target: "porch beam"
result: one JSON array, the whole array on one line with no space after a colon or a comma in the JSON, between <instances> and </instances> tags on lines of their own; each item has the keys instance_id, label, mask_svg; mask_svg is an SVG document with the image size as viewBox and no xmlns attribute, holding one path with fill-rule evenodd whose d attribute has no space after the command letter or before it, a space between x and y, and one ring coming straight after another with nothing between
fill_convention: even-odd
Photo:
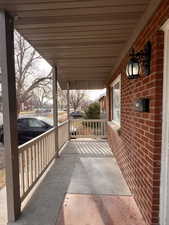
<instances>
[{"instance_id":1,"label":"porch beam","mask_svg":"<svg viewBox=\"0 0 169 225\"><path fill-rule=\"evenodd\" d=\"M20 213L20 208L21 204L20 200L19 175L19 162L18 157L17 134L17 119L16 98L16 94L15 71L14 46L14 23L13 19L4 11L0 11L0 63L2 74L2 86L3 108L4 111L3 118L4 141L6 154L6 176L7 198L8 218L8 222L13 222L19 217Z\"/></svg>"},{"instance_id":2,"label":"porch beam","mask_svg":"<svg viewBox=\"0 0 169 225\"><path fill-rule=\"evenodd\" d=\"M58 78L57 74L58 74L57 66L54 66L53 69L53 119L55 130L55 149L56 147L57 157L58 155L58 150L59 152L58 143L58 93L57 80L58 80L57 76Z\"/></svg>"},{"instance_id":3,"label":"porch beam","mask_svg":"<svg viewBox=\"0 0 169 225\"><path fill-rule=\"evenodd\" d=\"M70 82L67 82L67 112L68 126L68 138L70 141Z\"/></svg>"}]
</instances>

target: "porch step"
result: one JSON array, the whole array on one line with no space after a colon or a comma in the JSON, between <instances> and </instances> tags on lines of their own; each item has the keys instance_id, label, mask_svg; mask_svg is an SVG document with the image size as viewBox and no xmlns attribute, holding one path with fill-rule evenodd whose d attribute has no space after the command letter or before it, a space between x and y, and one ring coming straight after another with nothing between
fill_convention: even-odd
<instances>
[{"instance_id":1,"label":"porch step","mask_svg":"<svg viewBox=\"0 0 169 225\"><path fill-rule=\"evenodd\" d=\"M146 225L137 207L135 202L131 196L123 196L101 195L92 195L70 194L66 194L63 204L60 210L58 220L56 225Z\"/></svg>"}]
</instances>

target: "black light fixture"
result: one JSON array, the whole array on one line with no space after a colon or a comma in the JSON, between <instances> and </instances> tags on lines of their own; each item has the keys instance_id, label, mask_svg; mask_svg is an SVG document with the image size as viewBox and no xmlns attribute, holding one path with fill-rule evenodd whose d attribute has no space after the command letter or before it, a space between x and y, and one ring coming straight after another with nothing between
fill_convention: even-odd
<instances>
[{"instance_id":1,"label":"black light fixture","mask_svg":"<svg viewBox=\"0 0 169 225\"><path fill-rule=\"evenodd\" d=\"M131 57L126 67L126 73L128 78L131 79L138 78L141 72L145 75L149 75L150 73L151 55L151 44L152 43L148 42L147 43L144 48L144 49L139 52L135 52L134 48L133 50L132 48L131 51L129 55Z\"/></svg>"}]
</instances>

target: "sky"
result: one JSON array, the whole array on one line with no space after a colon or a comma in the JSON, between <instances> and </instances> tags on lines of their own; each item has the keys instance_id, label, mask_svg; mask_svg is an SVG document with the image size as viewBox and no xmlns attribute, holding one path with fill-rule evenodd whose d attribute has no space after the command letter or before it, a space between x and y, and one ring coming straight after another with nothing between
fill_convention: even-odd
<instances>
[{"instance_id":1,"label":"sky","mask_svg":"<svg viewBox=\"0 0 169 225\"><path fill-rule=\"evenodd\" d=\"M93 101L98 99L102 94L106 93L106 89L103 89L99 90L88 90L86 91L89 98L89 99Z\"/></svg>"}]
</instances>

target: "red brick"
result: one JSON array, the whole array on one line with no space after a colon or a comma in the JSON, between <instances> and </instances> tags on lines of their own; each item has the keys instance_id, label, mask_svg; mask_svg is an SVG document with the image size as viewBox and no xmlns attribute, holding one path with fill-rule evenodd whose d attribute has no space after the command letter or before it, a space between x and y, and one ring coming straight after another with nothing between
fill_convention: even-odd
<instances>
[{"instance_id":1,"label":"red brick","mask_svg":"<svg viewBox=\"0 0 169 225\"><path fill-rule=\"evenodd\" d=\"M128 80L126 74L124 73L126 65L128 61L128 55L124 58L115 72L112 76L111 82L120 74L122 78L121 97L121 103L122 107L121 114L121 126L120 135L109 127L108 128L108 135L109 143L125 178L141 212L148 225L155 225L159 224L159 200L160 170L161 148L162 105L163 63L164 34L160 29L169 16L169 0L163 0L151 19L142 32L140 33L132 47L139 51L142 49L147 41L151 41L152 45L151 75L147 76L141 75L138 79L132 80ZM140 113L135 111L134 106L135 99L146 97L150 98L150 113ZM112 100L110 98L110 90L109 92L109 103L107 108L110 116L111 108L110 104Z\"/></svg>"}]
</instances>

